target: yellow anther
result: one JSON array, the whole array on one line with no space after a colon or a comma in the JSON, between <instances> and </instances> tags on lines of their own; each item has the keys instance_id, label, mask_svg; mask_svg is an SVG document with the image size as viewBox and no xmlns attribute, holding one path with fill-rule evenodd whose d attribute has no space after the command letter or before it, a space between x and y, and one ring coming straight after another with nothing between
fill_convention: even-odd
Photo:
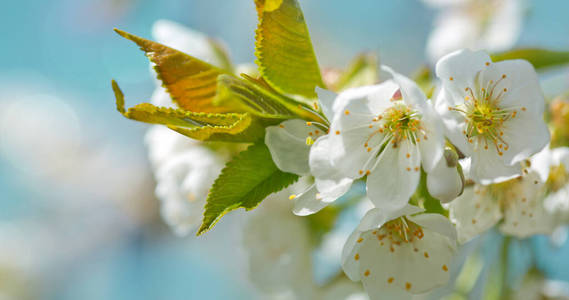
<instances>
[{"instance_id":1,"label":"yellow anther","mask_svg":"<svg viewBox=\"0 0 569 300\"><path fill-rule=\"evenodd\" d=\"M307 145L309 146L314 144L314 139L313 141L312 136L311 138L310 136L306 138L306 145Z\"/></svg>"}]
</instances>

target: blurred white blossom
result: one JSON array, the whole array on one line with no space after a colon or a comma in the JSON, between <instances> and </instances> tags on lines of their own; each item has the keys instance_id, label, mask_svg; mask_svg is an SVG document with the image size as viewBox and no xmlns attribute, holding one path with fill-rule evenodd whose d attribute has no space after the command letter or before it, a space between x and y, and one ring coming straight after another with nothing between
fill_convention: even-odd
<instances>
[{"instance_id":1,"label":"blurred white blossom","mask_svg":"<svg viewBox=\"0 0 569 300\"><path fill-rule=\"evenodd\" d=\"M557 226L562 225L565 220L569 205L569 198L566 190L569 182L568 174L565 170L563 161L569 157L567 148L550 149L547 147L535 155L524 170L523 175L505 182L489 185L476 185L472 188L468 188L463 195L450 204L451 219L456 223L457 227L459 242L464 243L487 230L502 220L499 228L505 234L523 238L537 234L551 234Z\"/></svg>"},{"instance_id":2,"label":"blurred white blossom","mask_svg":"<svg viewBox=\"0 0 569 300\"><path fill-rule=\"evenodd\" d=\"M311 258L311 244L308 225L305 220L291 213L291 202L286 199L285 191L274 195L263 201L263 205L255 210L248 218L244 231L244 245L249 257L249 276L254 285L262 291L270 295L281 295L289 293L290 299L312 299L317 290L313 280Z\"/></svg>"},{"instance_id":3,"label":"blurred white blossom","mask_svg":"<svg viewBox=\"0 0 569 300\"><path fill-rule=\"evenodd\" d=\"M434 27L428 38L426 49L427 55L432 62L436 62L441 57L454 51L464 48L477 50L482 49L493 52L507 50L515 44L521 32L524 10L524 0L422 0L439 11L434 21Z\"/></svg>"}]
</instances>

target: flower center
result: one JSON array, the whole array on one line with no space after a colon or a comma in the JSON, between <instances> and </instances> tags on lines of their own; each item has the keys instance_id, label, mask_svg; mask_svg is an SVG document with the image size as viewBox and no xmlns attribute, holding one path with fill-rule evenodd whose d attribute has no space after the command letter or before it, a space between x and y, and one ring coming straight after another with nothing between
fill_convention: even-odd
<instances>
[{"instance_id":1,"label":"flower center","mask_svg":"<svg viewBox=\"0 0 569 300\"><path fill-rule=\"evenodd\" d=\"M383 113L372 119L372 122L369 126L369 128L377 127L377 130L373 131L364 145L367 149L369 141L377 134L385 134L384 138L380 145L383 146L390 142L395 149L402 140L409 140L413 143L419 142L421 138L427 139L425 130L421 125L420 114L412 109L408 106L402 103L396 103L395 105L385 110Z\"/></svg>"},{"instance_id":2,"label":"flower center","mask_svg":"<svg viewBox=\"0 0 569 300\"><path fill-rule=\"evenodd\" d=\"M379 240L387 239L392 245L399 245L402 243L412 243L416 239L423 239L424 235L422 228L418 225L413 222L409 221L406 217L401 217L394 220L388 222L381 228L379 232L375 233Z\"/></svg>"},{"instance_id":3,"label":"flower center","mask_svg":"<svg viewBox=\"0 0 569 300\"><path fill-rule=\"evenodd\" d=\"M496 81L490 80L485 86L476 91L469 87L465 88L466 95L464 99L464 103L453 107L449 107L449 110L453 110L462 114L466 120L466 128L462 131L469 143L477 142L477 145L483 145L484 149L488 149L490 144L494 147L500 156L510 148L504 137L504 123L511 119L515 118L518 113L517 109L505 108L501 107L500 104L504 94L508 92L507 88L497 89L497 87L502 80L506 78L505 74ZM525 106L520 109L525 112Z\"/></svg>"}]
</instances>

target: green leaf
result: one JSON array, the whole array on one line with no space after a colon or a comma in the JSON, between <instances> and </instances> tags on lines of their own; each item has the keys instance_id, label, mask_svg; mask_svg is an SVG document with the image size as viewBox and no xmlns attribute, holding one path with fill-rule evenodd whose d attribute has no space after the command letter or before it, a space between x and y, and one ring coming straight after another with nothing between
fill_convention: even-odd
<instances>
[{"instance_id":1,"label":"green leaf","mask_svg":"<svg viewBox=\"0 0 569 300\"><path fill-rule=\"evenodd\" d=\"M260 142L250 146L247 150L243 151L227 164L213 185L207 198L205 209L203 222L198 232L199 235L212 228L219 219L228 212L241 207L247 210L253 209L264 199L270 194L281 190L294 182L298 179L298 175L283 172L279 170L273 162L269 151L265 144Z\"/></svg>"},{"instance_id":2,"label":"green leaf","mask_svg":"<svg viewBox=\"0 0 569 300\"><path fill-rule=\"evenodd\" d=\"M524 59L528 61L538 70L569 64L569 51L553 51L544 49L532 48L527 48L525 49L516 49L491 55L492 60L495 62L504 60L519 59Z\"/></svg>"},{"instance_id":3,"label":"green leaf","mask_svg":"<svg viewBox=\"0 0 569 300\"><path fill-rule=\"evenodd\" d=\"M300 95L310 98L316 98L315 86L324 87L320 71L301 8L297 0L255 0L259 21L256 33L256 55L260 73L265 80L275 89L281 93Z\"/></svg>"},{"instance_id":4,"label":"green leaf","mask_svg":"<svg viewBox=\"0 0 569 300\"><path fill-rule=\"evenodd\" d=\"M288 119L296 116L284 105L280 103L279 95L268 90L258 85L227 75L222 75L218 77L218 94L214 102L216 105L223 105L225 101L234 102L238 101L244 105L246 111L265 118L273 118Z\"/></svg>"},{"instance_id":5,"label":"green leaf","mask_svg":"<svg viewBox=\"0 0 569 300\"><path fill-rule=\"evenodd\" d=\"M216 94L217 78L220 74L229 74L228 71L223 70L182 52L163 45L128 33L121 30L115 29L116 32L123 37L136 43L146 54L150 61L155 64L154 68L167 91L180 108L188 111L199 112L229 112L228 108L213 105L212 101Z\"/></svg>"},{"instance_id":6,"label":"green leaf","mask_svg":"<svg viewBox=\"0 0 569 300\"><path fill-rule=\"evenodd\" d=\"M236 78L228 75L220 75L218 79L218 94L214 102L217 105L231 105L231 103L240 103L243 110L264 119L281 119L300 118L320 122L324 122L321 116L311 108L292 99L280 94L272 88L262 79L251 78L245 74L241 74L246 80Z\"/></svg>"},{"instance_id":7,"label":"green leaf","mask_svg":"<svg viewBox=\"0 0 569 300\"><path fill-rule=\"evenodd\" d=\"M125 110L124 95L115 81L112 81L113 90L115 94L117 110L124 116L130 119L147 123L167 125L169 128L194 139L205 141L253 142L264 137L264 127L275 124L255 118L248 113L215 113L193 112L177 109L162 107L157 107L148 103L142 103Z\"/></svg>"},{"instance_id":8,"label":"green leaf","mask_svg":"<svg viewBox=\"0 0 569 300\"><path fill-rule=\"evenodd\" d=\"M374 84L378 82L379 78L379 58L373 53L364 53L357 56L350 64L346 70L334 84L333 89L336 91L341 91L350 88Z\"/></svg>"}]
</instances>

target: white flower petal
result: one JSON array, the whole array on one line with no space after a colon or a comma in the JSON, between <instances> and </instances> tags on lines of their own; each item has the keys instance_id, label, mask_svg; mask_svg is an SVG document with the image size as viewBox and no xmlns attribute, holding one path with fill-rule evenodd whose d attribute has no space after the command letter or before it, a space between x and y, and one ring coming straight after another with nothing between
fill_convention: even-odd
<instances>
[{"instance_id":1,"label":"white flower petal","mask_svg":"<svg viewBox=\"0 0 569 300\"><path fill-rule=\"evenodd\" d=\"M459 164L461 165L463 173L465 180L472 180L470 175L471 165L471 158L467 157L459 160Z\"/></svg>"},{"instance_id":2,"label":"white flower petal","mask_svg":"<svg viewBox=\"0 0 569 300\"><path fill-rule=\"evenodd\" d=\"M445 141L443 132L443 125L439 115L437 113L432 107L430 101L428 101L428 105L423 109L421 123L426 133L418 144L421 152L421 164L426 172L430 172L443 157L444 145Z\"/></svg>"},{"instance_id":3,"label":"white flower petal","mask_svg":"<svg viewBox=\"0 0 569 300\"><path fill-rule=\"evenodd\" d=\"M362 219L356 230L361 231L361 232L379 228L385 223L389 221L393 220L402 216L406 216L415 214L425 211L421 208L413 205L406 204L403 208L393 211L389 211L378 208L374 208L368 211Z\"/></svg>"},{"instance_id":4,"label":"white flower petal","mask_svg":"<svg viewBox=\"0 0 569 300\"><path fill-rule=\"evenodd\" d=\"M310 136L314 139L319 135L313 132L319 129L314 126L308 126L305 121L298 119L283 121L280 125L268 127L266 130L265 142L275 163L280 170L301 175L306 175L310 174L310 169L308 164L309 154L311 147L306 143L306 138Z\"/></svg>"},{"instance_id":5,"label":"white flower petal","mask_svg":"<svg viewBox=\"0 0 569 300\"><path fill-rule=\"evenodd\" d=\"M359 266L359 262L354 259L354 253L356 250L356 245L362 242L360 239L362 232L355 230L349 237L343 247L342 252L342 267L346 275L353 281L358 281L361 279L360 275Z\"/></svg>"},{"instance_id":6,"label":"white flower petal","mask_svg":"<svg viewBox=\"0 0 569 300\"><path fill-rule=\"evenodd\" d=\"M550 142L550 135L549 130L541 115L539 116L526 115L525 113L519 113L515 118L508 121L507 126L503 131L504 133L503 138L508 144L509 149L507 151L503 151L503 159L506 164L513 164L518 163L528 158L532 155L538 152Z\"/></svg>"},{"instance_id":7,"label":"white flower petal","mask_svg":"<svg viewBox=\"0 0 569 300\"><path fill-rule=\"evenodd\" d=\"M341 116L340 113L344 113L346 109L354 110L354 112L360 112L375 114L379 114L387 108L391 106L390 100L395 93L400 87L390 79L379 84L348 89L341 92L336 99L333 105L333 110L336 117ZM359 103L354 106L349 108L347 106L354 102L354 101Z\"/></svg>"},{"instance_id":8,"label":"white flower petal","mask_svg":"<svg viewBox=\"0 0 569 300\"><path fill-rule=\"evenodd\" d=\"M329 203L323 201L317 190L315 185L312 185L309 189L294 198L294 204L293 213L299 216L306 216L317 212L326 207Z\"/></svg>"},{"instance_id":9,"label":"white flower petal","mask_svg":"<svg viewBox=\"0 0 569 300\"><path fill-rule=\"evenodd\" d=\"M389 73L393 77L393 81L398 85L401 92L403 102L408 105L415 109L419 109L422 111L424 107L428 106L426 96L416 83L404 76L394 71L388 66L382 65L381 68L384 71Z\"/></svg>"},{"instance_id":10,"label":"white flower petal","mask_svg":"<svg viewBox=\"0 0 569 300\"><path fill-rule=\"evenodd\" d=\"M466 121L463 115L456 111L448 109L450 103L454 103L452 96L449 92L443 89L439 93L435 104L435 108L442 119L444 126L444 134L461 152L467 156L471 156L473 149L473 145L469 143L467 137L462 133L466 128Z\"/></svg>"},{"instance_id":11,"label":"white flower petal","mask_svg":"<svg viewBox=\"0 0 569 300\"><path fill-rule=\"evenodd\" d=\"M546 211L543 202L543 183L539 179L539 175L535 172L531 171L520 179L516 179L515 191L506 200L506 205L504 211L504 220L499 229L506 234L522 238L537 234L551 234L556 227L553 216Z\"/></svg>"},{"instance_id":12,"label":"white flower petal","mask_svg":"<svg viewBox=\"0 0 569 300\"><path fill-rule=\"evenodd\" d=\"M311 250L309 232L305 222L299 222L298 218L290 213L290 206L281 204L288 204L288 202L283 203L284 199L279 198L265 200L262 206L255 210L249 217L243 233L244 245L249 257L249 277L256 287L267 292L278 292L287 291L305 285L311 270L310 256Z\"/></svg>"},{"instance_id":13,"label":"white flower petal","mask_svg":"<svg viewBox=\"0 0 569 300\"><path fill-rule=\"evenodd\" d=\"M490 197L489 192L484 188L479 185L474 188L466 188L462 195L450 203L450 218L456 226L459 244L463 244L494 226L502 217L500 206L497 200Z\"/></svg>"},{"instance_id":14,"label":"white flower petal","mask_svg":"<svg viewBox=\"0 0 569 300\"><path fill-rule=\"evenodd\" d=\"M420 176L420 155L418 147L404 139L396 149L392 145L387 145L380 156L377 165L368 176L366 184L368 196L375 206L379 208L391 211L399 209L405 206L408 201L410 196L414 193L418 184Z\"/></svg>"},{"instance_id":15,"label":"white flower petal","mask_svg":"<svg viewBox=\"0 0 569 300\"><path fill-rule=\"evenodd\" d=\"M344 131L331 131L329 141L330 160L332 161L332 165L347 177L355 179L363 176L367 170L369 170L376 160L375 156L380 149L384 135L367 127Z\"/></svg>"},{"instance_id":16,"label":"white flower petal","mask_svg":"<svg viewBox=\"0 0 569 300\"><path fill-rule=\"evenodd\" d=\"M295 197L295 203L293 211L296 215L306 216L317 212L346 193L351 186L353 180L345 177L335 167L331 165L330 154L329 135L324 135L315 142L310 151L308 160L315 183L308 189Z\"/></svg>"},{"instance_id":17,"label":"white flower petal","mask_svg":"<svg viewBox=\"0 0 569 300\"><path fill-rule=\"evenodd\" d=\"M428 175L427 178L427 187L430 194L444 203L448 203L457 197L462 193L464 186L464 180L457 167L458 163L458 156L454 153L450 153L450 151L445 155ZM448 166L450 162L452 166Z\"/></svg>"},{"instance_id":18,"label":"white flower petal","mask_svg":"<svg viewBox=\"0 0 569 300\"><path fill-rule=\"evenodd\" d=\"M494 94L502 93L500 107L506 108L510 107L519 109L523 107L527 108L527 113L538 115L542 115L545 107L545 102L536 72L533 66L527 60L509 60L493 63L483 69L480 74L480 82L483 87L488 84L491 80L496 83L494 90ZM502 78L504 74L506 77Z\"/></svg>"},{"instance_id":19,"label":"white flower petal","mask_svg":"<svg viewBox=\"0 0 569 300\"><path fill-rule=\"evenodd\" d=\"M161 208L161 214L166 223L179 235L186 235L200 223L203 215L203 209L209 190L215 179L221 171L223 164L212 152L205 148L197 146L195 146L179 154L173 155L156 169L155 175L157 183L155 193L162 203Z\"/></svg>"},{"instance_id":20,"label":"white flower petal","mask_svg":"<svg viewBox=\"0 0 569 300\"><path fill-rule=\"evenodd\" d=\"M145 143L148 148L148 156L154 170L164 163L173 156L193 147L200 147L198 142L192 139L186 137L162 125L152 125L147 131L144 138Z\"/></svg>"},{"instance_id":21,"label":"white flower petal","mask_svg":"<svg viewBox=\"0 0 569 300\"><path fill-rule=\"evenodd\" d=\"M556 149L552 151L548 146L544 147L541 151L531 157L530 162L531 160L531 169L535 171L539 176L541 181L544 182L546 181L549 175L550 169L552 165L555 165L553 154Z\"/></svg>"},{"instance_id":22,"label":"white flower petal","mask_svg":"<svg viewBox=\"0 0 569 300\"><path fill-rule=\"evenodd\" d=\"M349 189L353 181L352 179L348 178L337 168L333 166L330 156L331 152L330 136L326 135L318 139L313 145L309 155L309 163L311 172L315 179L317 188L323 198L324 202L331 202L345 194Z\"/></svg>"},{"instance_id":23,"label":"white flower petal","mask_svg":"<svg viewBox=\"0 0 569 300\"><path fill-rule=\"evenodd\" d=\"M424 228L426 228L444 236L448 237L454 244L457 240L457 232L455 228L449 221L447 218L439 214L434 214L427 213L414 216L408 216L408 219Z\"/></svg>"},{"instance_id":24,"label":"white flower petal","mask_svg":"<svg viewBox=\"0 0 569 300\"><path fill-rule=\"evenodd\" d=\"M487 150L482 150L476 151L472 154L470 175L471 179L482 184L487 184L503 182L518 176L521 175L521 167L518 163L511 166L505 164L501 156L500 157L495 149L489 149Z\"/></svg>"},{"instance_id":25,"label":"white flower petal","mask_svg":"<svg viewBox=\"0 0 569 300\"><path fill-rule=\"evenodd\" d=\"M463 102L464 96L466 95L465 88L469 87L474 89L475 85L475 79L479 71L483 70L486 66L486 63L491 62L491 60L487 53L483 51L473 51L465 49L466 50L460 50L447 55L439 60L436 65L436 73L438 78L442 81L443 87L445 89L449 92L452 97L445 97L440 99L447 101L448 106L455 106Z\"/></svg>"},{"instance_id":26,"label":"white flower petal","mask_svg":"<svg viewBox=\"0 0 569 300\"><path fill-rule=\"evenodd\" d=\"M543 201L543 205L548 214L554 219L555 224L565 224L569 223L569 184L567 184L560 189L547 195Z\"/></svg>"},{"instance_id":27,"label":"white flower petal","mask_svg":"<svg viewBox=\"0 0 569 300\"><path fill-rule=\"evenodd\" d=\"M330 203L334 201L345 194L350 188L353 182L353 180L349 178L343 178L315 178L315 184L322 198L322 201L326 203Z\"/></svg>"},{"instance_id":28,"label":"white flower petal","mask_svg":"<svg viewBox=\"0 0 569 300\"><path fill-rule=\"evenodd\" d=\"M318 96L319 105L322 110L322 111L326 117L331 122L334 116L333 107L336 97L337 99L337 94L329 90L323 89L319 87L316 87L316 92Z\"/></svg>"},{"instance_id":29,"label":"white flower petal","mask_svg":"<svg viewBox=\"0 0 569 300\"><path fill-rule=\"evenodd\" d=\"M563 165L565 168L566 172L569 172L569 147L558 147L560 148L555 148L551 150L551 154L553 159L553 164L556 165Z\"/></svg>"}]
</instances>

